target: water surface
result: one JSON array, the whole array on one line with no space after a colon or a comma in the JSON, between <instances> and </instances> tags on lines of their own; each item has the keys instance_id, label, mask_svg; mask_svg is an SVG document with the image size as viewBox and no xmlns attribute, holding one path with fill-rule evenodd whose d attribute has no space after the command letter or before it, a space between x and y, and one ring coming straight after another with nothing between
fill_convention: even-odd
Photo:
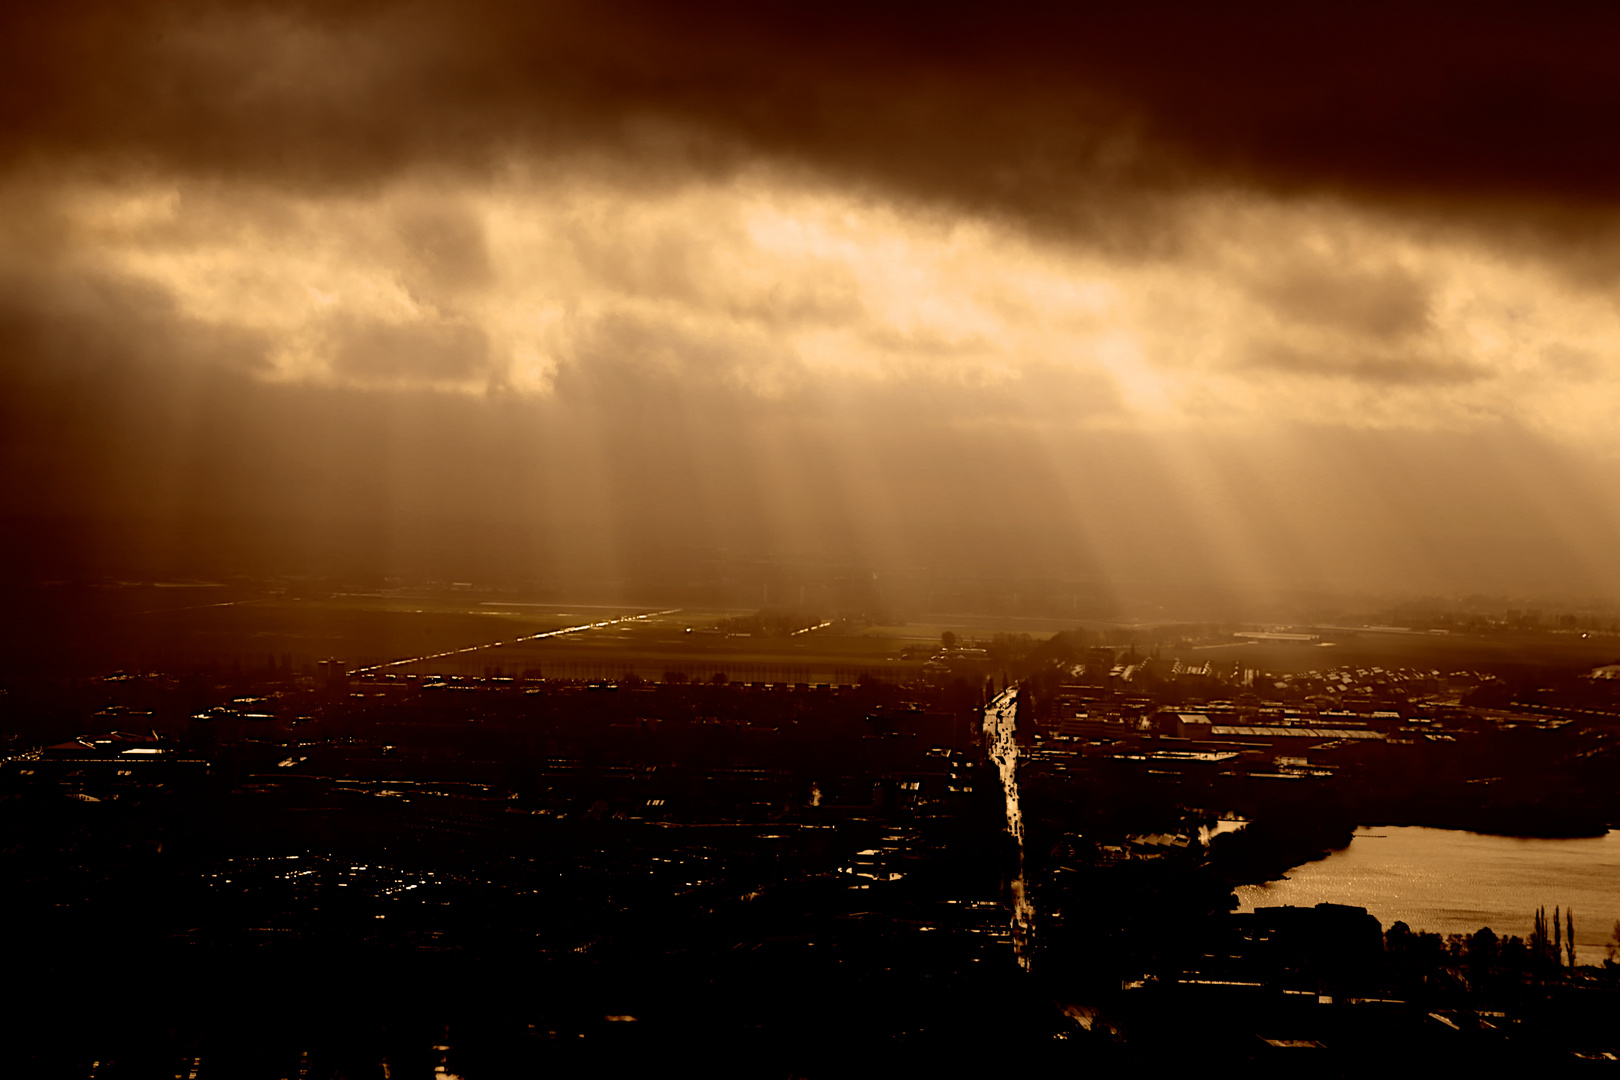
<instances>
[{"instance_id":1,"label":"water surface","mask_svg":"<svg viewBox=\"0 0 1620 1080\"><path fill-rule=\"evenodd\" d=\"M1349 847L1324 859L1289 870L1286 880L1236 889L1243 912L1270 905L1309 906L1325 901L1366 907L1385 927L1402 920L1415 930L1469 934L1487 925L1499 935L1529 936L1536 907L1573 909L1579 963L1600 963L1620 912L1620 830L1601 837L1576 839L1521 839L1421 827L1358 828Z\"/></svg>"}]
</instances>

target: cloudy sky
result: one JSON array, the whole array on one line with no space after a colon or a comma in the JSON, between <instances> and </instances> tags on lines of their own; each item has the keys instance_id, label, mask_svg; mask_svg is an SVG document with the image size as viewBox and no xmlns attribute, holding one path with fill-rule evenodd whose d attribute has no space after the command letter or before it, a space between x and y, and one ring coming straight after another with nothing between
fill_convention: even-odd
<instances>
[{"instance_id":1,"label":"cloudy sky","mask_svg":"<svg viewBox=\"0 0 1620 1080\"><path fill-rule=\"evenodd\" d=\"M1605 5L836 3L220 3L127 1L8 6L0 43L0 450L9 548L24 573L126 566L217 571L270 553L471 574L489 557L563 578L583 559L610 575L710 551L980 574L1109 580L1158 575L1237 587L1620 594L1620 364L1620 88L1611 53L1620 13Z\"/></svg>"}]
</instances>

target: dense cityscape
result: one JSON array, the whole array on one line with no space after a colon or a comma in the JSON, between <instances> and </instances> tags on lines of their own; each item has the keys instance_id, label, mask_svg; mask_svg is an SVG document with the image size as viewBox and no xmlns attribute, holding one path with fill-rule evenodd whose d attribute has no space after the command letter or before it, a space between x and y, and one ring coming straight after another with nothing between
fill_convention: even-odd
<instances>
[{"instance_id":1,"label":"dense cityscape","mask_svg":"<svg viewBox=\"0 0 1620 1080\"><path fill-rule=\"evenodd\" d=\"M32 986L16 1045L36 1075L490 1076L530 1067L632 1069L670 1053L704 1054L719 1075L873 1074L917 1062L997 1061L1010 1037L1028 1062L1159 1066L1212 1053L1245 1062L1292 1054L1346 1072L1399 1048L1434 1062L1512 1059L1544 1069L1616 1053L1608 1016L1620 996L1611 935L1554 897L1513 924L1449 933L1380 920L1352 903L1241 906L1237 893L1348 847L1357 826L1421 826L1546 838L1601 836L1620 815L1620 683L1611 667L1492 662L1466 671L1362 661L1360 650L1396 658L1434 636L1388 625L1336 631L1165 626L1018 634L881 637L866 671L849 661L850 642L872 640L866 620L763 611L690 624L678 609L633 624L689 650L658 677L577 678L520 668L494 643L404 665L295 661L289 653L177 671L12 679L5 697L4 846L12 909L30 930L13 949ZM805 642L854 673L850 683L741 681L714 669L727 642L758 671L773 648L814 672ZM611 634L627 615L573 626L570 642ZM1560 646L1544 629L1517 639L1526 656ZM1261 644L1279 649L1289 671L1258 667Z\"/></svg>"}]
</instances>

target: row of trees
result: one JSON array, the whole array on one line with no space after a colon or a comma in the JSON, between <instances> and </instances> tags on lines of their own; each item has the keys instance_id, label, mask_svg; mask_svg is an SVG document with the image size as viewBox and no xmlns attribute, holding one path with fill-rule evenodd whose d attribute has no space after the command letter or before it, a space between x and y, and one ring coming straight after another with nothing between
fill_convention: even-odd
<instances>
[{"instance_id":1,"label":"row of trees","mask_svg":"<svg viewBox=\"0 0 1620 1080\"><path fill-rule=\"evenodd\" d=\"M1385 934L1385 948L1388 955L1419 964L1458 964L1477 969L1501 968L1524 971L1543 971L1549 968L1576 967L1577 959L1572 911L1564 911L1556 906L1550 919L1543 906L1535 913L1533 930L1528 940L1515 936L1499 937L1488 926L1470 935L1453 934L1443 939L1437 933L1413 932L1406 923L1397 921ZM1616 940L1620 942L1620 924L1616 925Z\"/></svg>"},{"instance_id":2,"label":"row of trees","mask_svg":"<svg viewBox=\"0 0 1620 1080\"><path fill-rule=\"evenodd\" d=\"M1537 910L1533 931L1528 943L1532 956L1551 966L1563 966L1563 958L1567 956L1567 966L1573 968L1576 964L1576 949L1572 910L1564 913L1562 925L1560 921L1560 909L1556 906L1550 923L1550 936L1547 916L1544 906Z\"/></svg>"}]
</instances>

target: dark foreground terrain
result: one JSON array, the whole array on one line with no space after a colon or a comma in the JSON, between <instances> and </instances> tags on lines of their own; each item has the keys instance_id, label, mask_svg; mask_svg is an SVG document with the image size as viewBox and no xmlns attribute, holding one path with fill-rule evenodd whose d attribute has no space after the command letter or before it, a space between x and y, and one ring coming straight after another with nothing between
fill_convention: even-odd
<instances>
[{"instance_id":1,"label":"dark foreground terrain","mask_svg":"<svg viewBox=\"0 0 1620 1080\"><path fill-rule=\"evenodd\" d=\"M0 773L0 850L17 999L6 1018L12 1067L28 1076L367 1077L635 1074L678 1067L723 1076L838 1076L1033 1068L1167 1068L1223 1062L1303 1065L1329 1076L1379 1067L1509 1064L1555 1072L1596 1067L1615 1050L1616 969L1568 964L1548 941L1487 934L1449 941L1336 906L1233 914L1232 885L1264 880L1346 843L1355 824L1378 820L1582 836L1619 818L1611 703L1603 684L1539 666L1531 676L1386 667L1262 673L1238 663L1195 665L1077 635L945 644L836 683L744 681L672 668L659 678L551 679L534 672L446 675L267 659L154 672L17 676L0 699L9 745ZM1006 798L985 749L981 710L1001 685L1017 685L1024 851L1008 835ZM1022 876L1036 912L1019 966L1011 924L1013 881ZM1208 841L1217 818L1248 823Z\"/></svg>"}]
</instances>

